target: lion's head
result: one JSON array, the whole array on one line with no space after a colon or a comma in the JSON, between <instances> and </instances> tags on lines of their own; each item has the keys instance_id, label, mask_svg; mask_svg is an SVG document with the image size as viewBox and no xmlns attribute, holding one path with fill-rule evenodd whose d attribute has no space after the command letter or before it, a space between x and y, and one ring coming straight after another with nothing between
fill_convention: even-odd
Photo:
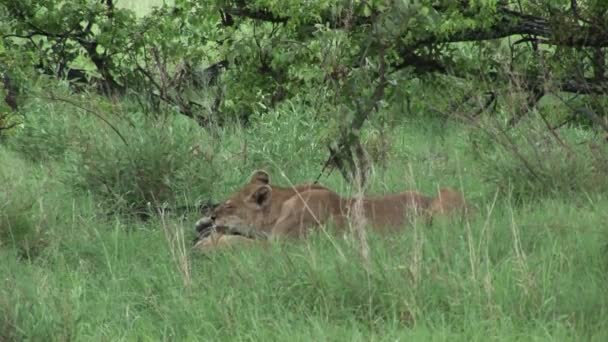
<instances>
[{"instance_id":1,"label":"lion's head","mask_svg":"<svg viewBox=\"0 0 608 342\"><path fill-rule=\"evenodd\" d=\"M233 194L225 201L214 208L209 217L203 217L196 224L196 229L199 233L199 236L207 235L212 231L218 231L233 234L250 235L267 225L271 210L273 190L269 184L270 180L268 174L264 171L255 171L249 182L240 190Z\"/></svg>"}]
</instances>

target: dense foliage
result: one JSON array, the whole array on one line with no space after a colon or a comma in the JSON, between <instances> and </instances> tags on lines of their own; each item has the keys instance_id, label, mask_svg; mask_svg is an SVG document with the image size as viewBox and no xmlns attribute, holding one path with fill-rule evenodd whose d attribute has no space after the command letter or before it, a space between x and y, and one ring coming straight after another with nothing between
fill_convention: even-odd
<instances>
[{"instance_id":1,"label":"dense foliage","mask_svg":"<svg viewBox=\"0 0 608 342\"><path fill-rule=\"evenodd\" d=\"M329 147L332 160L347 178L356 163L366 162L359 143L359 130L370 117L376 122L396 119L405 114L395 108L420 101L416 83L442 83L453 103L472 102L464 112L478 113L498 100L494 113L511 104L503 98L519 92L521 105L509 119L510 125L517 124L544 96L564 92L590 95L583 100L568 102L568 113L553 119L599 123L606 114L601 104L607 91L605 48L608 44L608 4L604 1L341 1L205 1L179 0L156 8L140 19L129 9L118 8L113 1L62 0L25 1L3 0L0 4L3 14L2 66L10 77L21 81L11 87L27 87L22 72L31 73L31 66L44 73L97 85L102 92L135 95L145 111L155 112L169 108L195 119L204 126L233 119L248 120L252 113L261 112L289 100L311 106L327 124L327 130L318 133L321 141Z\"/></svg>"}]
</instances>

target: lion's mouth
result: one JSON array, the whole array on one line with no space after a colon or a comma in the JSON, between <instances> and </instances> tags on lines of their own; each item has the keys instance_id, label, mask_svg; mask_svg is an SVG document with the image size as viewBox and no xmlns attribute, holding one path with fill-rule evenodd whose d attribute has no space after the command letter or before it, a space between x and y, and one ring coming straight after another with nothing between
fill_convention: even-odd
<instances>
[{"instance_id":1,"label":"lion's mouth","mask_svg":"<svg viewBox=\"0 0 608 342\"><path fill-rule=\"evenodd\" d=\"M197 234L193 241L194 244L208 237L213 233L219 233L227 235L237 235L247 237L251 237L246 234L243 234L240 230L231 228L227 226L223 225L218 225L212 218L208 217L203 217L196 222L195 227Z\"/></svg>"},{"instance_id":2,"label":"lion's mouth","mask_svg":"<svg viewBox=\"0 0 608 342\"><path fill-rule=\"evenodd\" d=\"M198 234L199 233L200 234L206 232L206 231L211 229L214 225L215 224L213 219L209 217L204 217L200 219L195 223L195 228Z\"/></svg>"},{"instance_id":3,"label":"lion's mouth","mask_svg":"<svg viewBox=\"0 0 608 342\"><path fill-rule=\"evenodd\" d=\"M208 237L213 233L220 233L226 235L236 235L241 236L252 239L261 239L265 240L269 238L266 233L260 232L255 229L245 229L218 224L217 222L210 217L204 217L196 222L195 227L197 234L193 241L194 244Z\"/></svg>"}]
</instances>

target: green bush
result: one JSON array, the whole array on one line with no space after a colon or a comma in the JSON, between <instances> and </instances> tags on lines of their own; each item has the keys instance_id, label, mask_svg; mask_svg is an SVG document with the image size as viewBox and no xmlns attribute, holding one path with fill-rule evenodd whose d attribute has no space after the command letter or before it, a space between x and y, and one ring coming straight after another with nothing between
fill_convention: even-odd
<instances>
[{"instance_id":1,"label":"green bush","mask_svg":"<svg viewBox=\"0 0 608 342\"><path fill-rule=\"evenodd\" d=\"M483 147L477 151L481 161L481 177L506 192L511 192L515 199L549 196L558 194L587 193L599 193L608 191L606 176L608 172L608 146L586 129L565 128L553 135L540 121L533 120L503 133L491 129L486 130L493 138L492 147Z\"/></svg>"},{"instance_id":2,"label":"green bush","mask_svg":"<svg viewBox=\"0 0 608 342\"><path fill-rule=\"evenodd\" d=\"M11 149L18 151L25 157L33 161L44 161L60 159L69 147L72 123L80 120L71 120L66 114L58 113L52 103L40 103L33 101L25 110L22 128L17 129L14 136L10 137L9 142Z\"/></svg>"},{"instance_id":3,"label":"green bush","mask_svg":"<svg viewBox=\"0 0 608 342\"><path fill-rule=\"evenodd\" d=\"M28 258L38 255L48 243L48 235L60 215L57 201L48 196L58 194L57 184L42 176L39 170L20 159L13 153L0 148L0 183L2 187L0 191L0 246L15 246L21 255Z\"/></svg>"},{"instance_id":4,"label":"green bush","mask_svg":"<svg viewBox=\"0 0 608 342\"><path fill-rule=\"evenodd\" d=\"M203 196L206 201L215 172L213 164L214 150L205 132L190 120L180 117L154 119L137 113L122 114L128 106L118 107L96 96L66 97L66 101L45 102L33 99L24 107L25 117L23 126L7 140L7 145L31 161L39 163L50 163L62 170L67 170L67 177L63 174L65 184L74 188L76 194L90 193L103 202L101 207L109 208L111 212L135 213L141 215L149 215L150 208L166 203L172 206L191 205Z\"/></svg>"},{"instance_id":5,"label":"green bush","mask_svg":"<svg viewBox=\"0 0 608 342\"><path fill-rule=\"evenodd\" d=\"M90 192L103 202L114 212L129 213L146 216L150 214L150 209L165 204L172 206L193 203L201 197L208 197L215 174L213 149L206 143L204 132L190 122L177 118L164 120L154 120L134 115L133 125L120 128L126 141L119 140L114 133L109 131L99 131L86 138L78 152L72 156L70 176L77 188Z\"/></svg>"}]
</instances>

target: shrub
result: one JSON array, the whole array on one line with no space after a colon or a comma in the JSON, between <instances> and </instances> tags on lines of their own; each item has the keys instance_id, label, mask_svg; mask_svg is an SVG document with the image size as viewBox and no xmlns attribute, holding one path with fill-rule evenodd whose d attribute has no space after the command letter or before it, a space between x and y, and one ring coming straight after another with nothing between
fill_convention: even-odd
<instances>
[{"instance_id":1,"label":"shrub","mask_svg":"<svg viewBox=\"0 0 608 342\"><path fill-rule=\"evenodd\" d=\"M496 144L491 148L482 148L479 154L481 161L480 176L486 181L494 184L504 191L512 191L513 196L517 199L548 196L563 193L585 192L590 193L608 191L606 176L608 172L608 147L590 131L578 128L566 128L552 134L540 120L531 119L511 130L497 129L497 125L487 126L484 130Z\"/></svg>"},{"instance_id":2,"label":"shrub","mask_svg":"<svg viewBox=\"0 0 608 342\"><path fill-rule=\"evenodd\" d=\"M73 126L67 115L56 111L52 103L44 103L33 101L25 110L22 128L16 129L14 135L9 140L9 144L12 149L19 152L25 157L33 161L47 161L61 158L68 148L70 139L70 126ZM79 120L72 120L78 123Z\"/></svg>"},{"instance_id":3,"label":"shrub","mask_svg":"<svg viewBox=\"0 0 608 342\"><path fill-rule=\"evenodd\" d=\"M213 149L204 143L205 137L200 128L187 121L176 118L164 120L154 120L134 115L133 126L120 128L127 141L120 141L113 132L100 130L83 141L81 150L72 158L70 175L78 188L89 191L103 201L112 212L133 213L144 217L150 214L150 209L166 203L176 205L185 200L191 204L199 197L208 194L215 175L215 169L213 163Z\"/></svg>"},{"instance_id":4,"label":"shrub","mask_svg":"<svg viewBox=\"0 0 608 342\"><path fill-rule=\"evenodd\" d=\"M0 183L3 187L0 191L0 246L15 246L21 255L28 258L38 255L47 244L49 228L56 224L59 214L56 201L44 196L58 193L57 185L41 176L38 170L12 153L0 148Z\"/></svg>"}]
</instances>

